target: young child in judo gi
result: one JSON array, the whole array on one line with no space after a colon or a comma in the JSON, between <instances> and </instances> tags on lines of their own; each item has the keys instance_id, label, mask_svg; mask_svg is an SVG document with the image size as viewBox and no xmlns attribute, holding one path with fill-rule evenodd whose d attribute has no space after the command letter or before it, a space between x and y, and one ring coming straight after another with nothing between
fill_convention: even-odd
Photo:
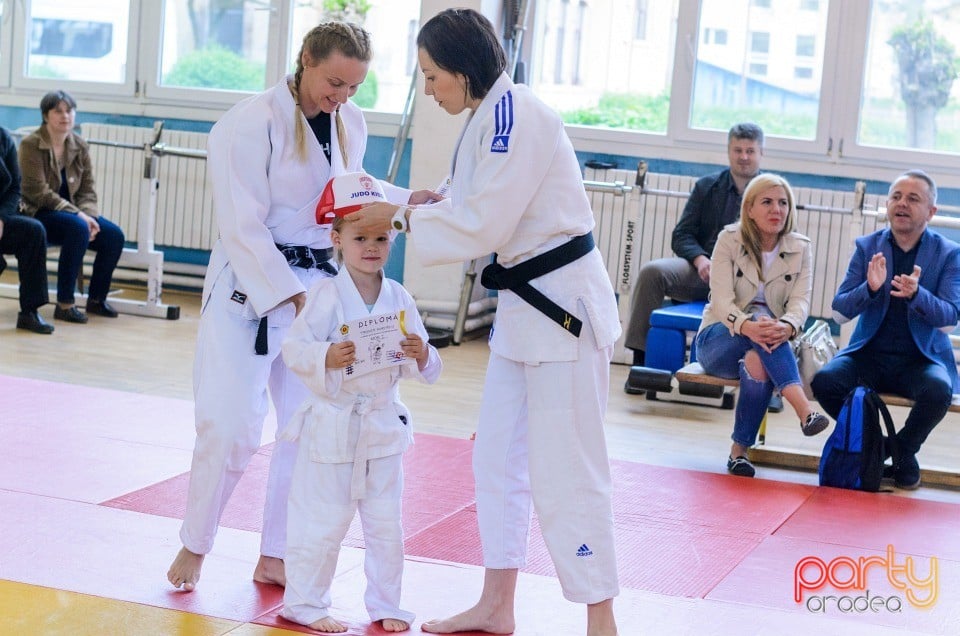
<instances>
[{"instance_id":1,"label":"young child in judo gi","mask_svg":"<svg viewBox=\"0 0 960 636\"><path fill-rule=\"evenodd\" d=\"M435 348L430 344L413 299L400 284L384 276L383 268L389 254L392 236L386 232L359 232L339 215L332 220L331 237L342 263L338 276L321 280L311 289L304 309L294 322L282 346L283 359L313 393L292 419L288 431L300 437L288 507L286 571L283 617L322 632L345 632L347 627L329 615L330 591L341 543L357 510L361 516L365 547L366 605L370 618L392 632L409 630L416 615L399 608L404 554L401 521L402 453L413 441L411 415L399 398L398 380L411 377L430 384L436 381L443 365ZM345 196L370 193L371 178L353 173L333 179L326 189ZM393 325L402 355L390 346L390 339L363 333L364 324ZM318 208L318 218L325 207L340 215L356 210L330 202L326 192ZM364 373L359 369L374 358L396 362ZM382 350L375 345L384 340Z\"/></svg>"}]
</instances>

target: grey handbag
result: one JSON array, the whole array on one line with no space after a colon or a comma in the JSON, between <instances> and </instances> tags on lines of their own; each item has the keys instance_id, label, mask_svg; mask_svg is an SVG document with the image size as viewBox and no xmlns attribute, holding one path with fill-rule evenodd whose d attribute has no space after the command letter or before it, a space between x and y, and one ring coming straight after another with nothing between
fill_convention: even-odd
<instances>
[{"instance_id":1,"label":"grey handbag","mask_svg":"<svg viewBox=\"0 0 960 636\"><path fill-rule=\"evenodd\" d=\"M804 391L809 399L814 399L810 386L812 379L820 369L833 359L838 352L838 348L831 333L829 324L821 319L816 321L798 337L795 339L794 346L800 377Z\"/></svg>"}]
</instances>

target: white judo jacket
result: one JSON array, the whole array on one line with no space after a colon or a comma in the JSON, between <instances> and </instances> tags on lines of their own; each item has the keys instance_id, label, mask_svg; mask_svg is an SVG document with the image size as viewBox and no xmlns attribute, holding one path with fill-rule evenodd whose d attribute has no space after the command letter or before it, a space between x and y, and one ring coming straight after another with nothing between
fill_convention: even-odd
<instances>
[{"instance_id":1,"label":"white judo jacket","mask_svg":"<svg viewBox=\"0 0 960 636\"><path fill-rule=\"evenodd\" d=\"M429 206L420 206L412 217L409 238L426 265L463 261L496 252L499 263L508 268L593 230L594 216L583 185L580 166L558 115L534 96L527 86L515 84L503 73L467 121L451 167L452 183L448 198ZM576 261L529 282L533 287L571 314L590 324L599 349L614 344L621 331L613 290L601 256L596 249ZM490 348L499 355L518 362L569 361L577 359L577 339L510 290L501 290Z\"/></svg>"},{"instance_id":2,"label":"white judo jacket","mask_svg":"<svg viewBox=\"0 0 960 636\"><path fill-rule=\"evenodd\" d=\"M414 378L432 385L438 378L443 365L435 348L428 344L429 359L421 373L415 360L353 378L345 378L344 369L326 369L326 355L332 343L343 341L338 330L344 322L379 314L405 310L407 332L418 334L427 344L428 337L412 296L398 283L384 276L380 293L372 312L367 309L347 269L342 267L338 276L320 280L311 290L305 307L288 332L282 346L283 357L287 366L299 376L313 394L294 415L281 437L309 444L311 460L324 463L354 463L352 499L363 498L366 460L402 453L413 441L413 423L410 412L400 399L398 386L400 378Z\"/></svg>"},{"instance_id":3,"label":"white judo jacket","mask_svg":"<svg viewBox=\"0 0 960 636\"><path fill-rule=\"evenodd\" d=\"M203 303L207 301L214 282L229 265L236 277L235 288L245 296L243 306L248 318L255 319L269 313L295 294L305 291L304 285L274 244L301 245L317 249L330 248L329 225L318 225L315 220L315 208L327 180L337 175L361 170L367 139L367 130L362 111L350 101L342 105L339 111L347 134L346 144L349 161L345 166L335 124L331 115L331 159L329 163L306 122L307 162L303 163L298 156L295 141L294 101L287 85L288 78L264 92L244 99L229 110L213 127L208 138L208 171L220 236L212 251L204 286ZM385 194L392 203L406 203L410 191L383 183ZM283 305L275 325L289 324L294 314L293 305Z\"/></svg>"}]
</instances>

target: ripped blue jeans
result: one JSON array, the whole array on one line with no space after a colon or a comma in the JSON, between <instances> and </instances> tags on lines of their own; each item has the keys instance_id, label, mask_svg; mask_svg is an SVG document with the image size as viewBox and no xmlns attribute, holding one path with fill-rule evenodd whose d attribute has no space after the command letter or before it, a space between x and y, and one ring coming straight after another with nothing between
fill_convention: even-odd
<instances>
[{"instance_id":1,"label":"ripped blue jeans","mask_svg":"<svg viewBox=\"0 0 960 636\"><path fill-rule=\"evenodd\" d=\"M724 323L714 323L696 335L697 359L708 374L726 378L739 378L740 383L732 439L735 443L748 447L754 444L774 389L781 391L787 386L801 383L795 355L789 343L784 343L769 353L745 336L731 334ZM749 350L756 351L769 377L767 381L758 381L749 375L742 360Z\"/></svg>"}]
</instances>

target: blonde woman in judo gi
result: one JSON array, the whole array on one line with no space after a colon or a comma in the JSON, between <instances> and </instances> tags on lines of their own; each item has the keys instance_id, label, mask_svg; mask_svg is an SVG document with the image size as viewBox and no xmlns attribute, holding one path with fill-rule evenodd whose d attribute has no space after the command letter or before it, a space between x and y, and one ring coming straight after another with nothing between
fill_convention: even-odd
<instances>
[{"instance_id":1,"label":"blonde woman in judo gi","mask_svg":"<svg viewBox=\"0 0 960 636\"><path fill-rule=\"evenodd\" d=\"M239 102L213 127L208 140L208 166L220 236L212 252L205 279L194 369L196 439L184 520L179 537L183 545L167 573L173 586L193 591L199 577L204 557L212 548L221 513L249 461L260 445L262 426L268 410L268 387L277 414L278 434L309 393L280 357L280 343L296 314L305 306L306 289L319 279L337 273L329 261L332 254L329 227L315 223L315 208L321 192L331 175L361 170L368 135L361 110L349 101L366 76L372 54L368 34L358 26L330 21L317 26L305 36L294 74L268 90ZM253 575L255 581L283 585L287 499L296 449L295 443L278 441L272 453L263 518L260 557ZM414 193L384 185L389 201L414 203L428 200L429 193Z\"/></svg>"},{"instance_id":2,"label":"blonde woman in judo gi","mask_svg":"<svg viewBox=\"0 0 960 636\"><path fill-rule=\"evenodd\" d=\"M398 385L401 378L414 378L431 384L438 379L442 365L436 349L430 344L413 299L399 283L384 277L383 268L391 248L389 232L362 232L339 217L333 221L332 240L344 263L336 277L318 281L310 290L305 307L292 326L282 346L284 360L309 388L312 394L289 423L285 438L299 434L300 442L290 495L283 617L322 632L345 632L347 627L329 615L330 591L341 543L357 510L361 517L364 538L367 587L364 600L370 617L391 632L408 630L416 615L399 607L404 556L401 522L402 453L413 441L411 413L400 400ZM405 336L400 342L406 363L379 366L360 376L351 376L357 357L371 358L369 351L359 349L345 325L369 317L400 317L396 325Z\"/></svg>"},{"instance_id":3,"label":"blonde woman in judo gi","mask_svg":"<svg viewBox=\"0 0 960 636\"><path fill-rule=\"evenodd\" d=\"M470 9L449 9L428 20L418 35L419 61L427 91L448 114L471 111L455 154L449 199L413 209L378 202L349 217L365 227L406 229L418 255L427 264L462 261L496 252L498 262L483 272L483 285L500 290L473 458L478 517L486 575L478 605L449 619L424 622L422 630L437 633L471 631L510 633L515 629L514 600L518 571L525 563L531 499L566 599L587 605L587 633L591 636L616 635L612 601L619 591L614 548L610 474L603 424L609 387L609 365L620 328L612 287L601 257L592 240L593 214L583 187L580 167L559 117L524 86L514 84L505 73L505 56L490 21Z\"/></svg>"}]
</instances>

